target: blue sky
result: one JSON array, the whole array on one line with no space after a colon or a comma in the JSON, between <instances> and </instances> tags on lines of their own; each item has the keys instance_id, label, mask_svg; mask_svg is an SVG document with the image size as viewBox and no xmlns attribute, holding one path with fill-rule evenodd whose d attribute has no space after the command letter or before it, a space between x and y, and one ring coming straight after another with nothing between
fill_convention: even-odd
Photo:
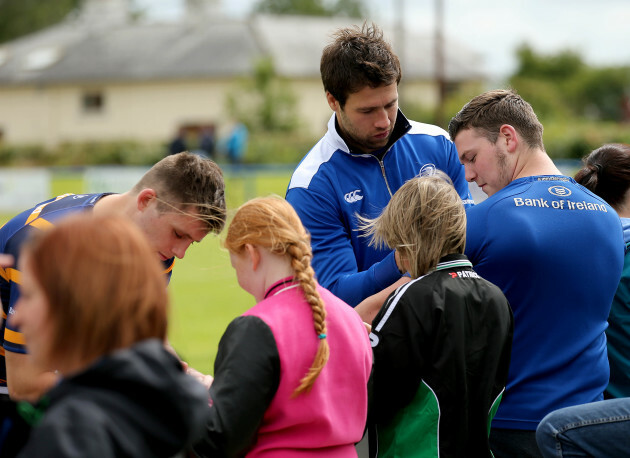
<instances>
[{"instance_id":1,"label":"blue sky","mask_svg":"<svg viewBox=\"0 0 630 458\"><path fill-rule=\"evenodd\" d=\"M587 62L596 65L630 65L630 0L442 0L444 5L444 29L446 34L481 54L483 58L483 66L488 73L498 78L511 72L515 66L514 50L520 43L527 42L540 52L555 52L561 49L571 49L580 53ZM433 34L435 0L366 0L373 20L378 23L388 22L393 23L399 20L398 14L401 4L406 26L424 34ZM137 3L149 5L154 15L160 17L171 17L181 10L182 0L136 0ZM216 0L229 16L243 16L249 11L256 0Z\"/></svg>"}]
</instances>

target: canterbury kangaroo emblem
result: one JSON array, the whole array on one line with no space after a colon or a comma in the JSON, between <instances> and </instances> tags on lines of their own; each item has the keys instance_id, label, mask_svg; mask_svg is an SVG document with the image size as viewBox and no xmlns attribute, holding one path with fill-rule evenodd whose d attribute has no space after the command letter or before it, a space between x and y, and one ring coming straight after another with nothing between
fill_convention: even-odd
<instances>
[{"instance_id":1,"label":"canterbury kangaroo emblem","mask_svg":"<svg viewBox=\"0 0 630 458\"><path fill-rule=\"evenodd\" d=\"M361 194L361 190L357 189L344 195L344 199L349 203L354 203L363 199L363 197Z\"/></svg>"}]
</instances>

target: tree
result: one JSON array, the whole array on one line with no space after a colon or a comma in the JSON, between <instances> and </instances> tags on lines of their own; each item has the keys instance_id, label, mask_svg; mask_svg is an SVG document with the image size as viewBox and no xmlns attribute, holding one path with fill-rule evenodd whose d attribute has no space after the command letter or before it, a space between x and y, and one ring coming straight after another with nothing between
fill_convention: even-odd
<instances>
[{"instance_id":1,"label":"tree","mask_svg":"<svg viewBox=\"0 0 630 458\"><path fill-rule=\"evenodd\" d=\"M277 75L271 58L264 58L256 62L253 77L243 80L238 89L227 96L227 109L231 116L244 122L250 129L255 130L291 132L298 127L296 112L296 97L291 91L288 82Z\"/></svg>"},{"instance_id":2,"label":"tree","mask_svg":"<svg viewBox=\"0 0 630 458\"><path fill-rule=\"evenodd\" d=\"M586 67L580 55L573 51L569 50L563 50L555 54L549 55L545 55L535 52L528 44L524 44L517 48L516 54L519 62L515 77L530 77L546 79L557 80L570 77L581 71Z\"/></svg>"},{"instance_id":3,"label":"tree","mask_svg":"<svg viewBox=\"0 0 630 458\"><path fill-rule=\"evenodd\" d=\"M527 45L522 45L517 49L518 66L516 72L510 79L510 83L524 98L530 102L538 114L545 118L565 118L569 116L607 121L622 121L622 102L630 90L630 67L619 67L599 68L588 66L576 52L568 50L546 55L537 52Z\"/></svg>"},{"instance_id":4,"label":"tree","mask_svg":"<svg viewBox=\"0 0 630 458\"><path fill-rule=\"evenodd\" d=\"M6 42L37 31L62 21L67 15L81 4L83 0L56 0L52 1L30 0L0 0L0 43Z\"/></svg>"},{"instance_id":5,"label":"tree","mask_svg":"<svg viewBox=\"0 0 630 458\"><path fill-rule=\"evenodd\" d=\"M367 12L362 0L337 0L333 2L322 0L258 0L254 7L254 11L260 13L267 13L283 15L288 14L318 16L341 16L358 18L365 17Z\"/></svg>"}]
</instances>

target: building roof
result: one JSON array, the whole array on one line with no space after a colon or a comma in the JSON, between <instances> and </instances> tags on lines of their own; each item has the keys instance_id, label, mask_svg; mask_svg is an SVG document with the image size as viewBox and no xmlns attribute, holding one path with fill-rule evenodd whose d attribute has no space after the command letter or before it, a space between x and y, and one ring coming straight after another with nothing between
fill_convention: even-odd
<instances>
[{"instance_id":1,"label":"building roof","mask_svg":"<svg viewBox=\"0 0 630 458\"><path fill-rule=\"evenodd\" d=\"M245 19L232 19L216 14L193 18L189 16L178 22L152 23L113 16L106 21L95 21L93 13L90 18L76 15L59 24L34 34L0 45L0 85L41 85L71 83L99 83L117 81L153 81L192 78L229 78L251 74L257 59L271 55L277 74L291 78L319 78L319 62L323 48L329 41L336 28L362 23L358 20L301 16L253 15ZM409 32L404 35L404 48L400 51L394 46L400 56L405 80L434 78L432 37ZM461 45L456 45L447 40L445 65L447 80L477 80L484 77L479 62L479 56ZM393 42L394 28L383 25L384 35Z\"/></svg>"}]
</instances>

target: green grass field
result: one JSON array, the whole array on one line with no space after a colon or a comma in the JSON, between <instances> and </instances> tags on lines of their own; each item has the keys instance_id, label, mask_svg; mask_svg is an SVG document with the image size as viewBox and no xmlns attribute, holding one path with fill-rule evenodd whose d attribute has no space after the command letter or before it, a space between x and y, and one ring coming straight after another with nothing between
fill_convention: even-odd
<instances>
[{"instance_id":1,"label":"green grass field","mask_svg":"<svg viewBox=\"0 0 630 458\"><path fill-rule=\"evenodd\" d=\"M215 355L220 338L230 321L255 304L254 298L239 287L227 253L221 246L220 241L222 236L208 235L203 242L190 247L184 259L176 262L170 287L172 308L169 334L172 345L189 364L204 373L212 373ZM236 178L226 177L226 192L228 211L231 215L242 202L257 196L266 196L271 194L284 195L290 176L261 175L256 177Z\"/></svg>"},{"instance_id":2,"label":"green grass field","mask_svg":"<svg viewBox=\"0 0 630 458\"><path fill-rule=\"evenodd\" d=\"M240 289L233 270L230 265L228 253L220 247L222 235L208 235L202 243L191 246L182 260L177 260L169 288L171 303L169 338L171 343L183 359L193 367L204 373L213 373L213 366L219 340L230 321L255 304L252 296ZM226 176L226 197L229 215L233 214L237 207L246 200L258 196L266 196L271 194L284 195L289 178L289 174L283 173L266 173L242 177ZM65 175L53 179L53 195L85 192L81 176ZM2 223L15 215L3 214L0 218Z\"/></svg>"}]
</instances>

